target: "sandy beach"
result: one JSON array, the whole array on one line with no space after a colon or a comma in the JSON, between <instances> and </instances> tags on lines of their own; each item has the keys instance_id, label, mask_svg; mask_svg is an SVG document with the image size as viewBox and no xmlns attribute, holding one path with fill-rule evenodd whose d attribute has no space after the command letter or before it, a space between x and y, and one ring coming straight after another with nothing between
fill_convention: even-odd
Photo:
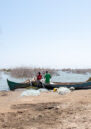
<instances>
[{"instance_id":1,"label":"sandy beach","mask_svg":"<svg viewBox=\"0 0 91 129\"><path fill-rule=\"evenodd\" d=\"M74 91L68 94L64 95L59 95L58 93L54 92L41 93L39 96L25 96L21 97L21 92L22 94L23 90L17 90L13 92L10 91L6 92L7 91L0 92L0 129L90 129L91 127L91 90L82 90Z\"/></svg>"}]
</instances>

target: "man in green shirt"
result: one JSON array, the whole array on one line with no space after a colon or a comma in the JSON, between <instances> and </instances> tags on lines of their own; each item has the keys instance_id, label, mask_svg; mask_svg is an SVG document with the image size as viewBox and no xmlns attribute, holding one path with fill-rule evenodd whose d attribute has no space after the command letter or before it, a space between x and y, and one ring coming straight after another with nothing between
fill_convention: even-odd
<instances>
[{"instance_id":1,"label":"man in green shirt","mask_svg":"<svg viewBox=\"0 0 91 129\"><path fill-rule=\"evenodd\" d=\"M45 83L49 84L50 82L51 76L48 72L47 70L46 73L44 77L45 79Z\"/></svg>"}]
</instances>

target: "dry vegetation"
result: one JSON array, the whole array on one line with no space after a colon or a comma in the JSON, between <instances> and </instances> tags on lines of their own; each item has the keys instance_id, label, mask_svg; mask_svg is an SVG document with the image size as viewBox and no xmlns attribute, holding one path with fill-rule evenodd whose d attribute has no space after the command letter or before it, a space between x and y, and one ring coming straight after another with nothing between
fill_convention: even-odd
<instances>
[{"instance_id":1,"label":"dry vegetation","mask_svg":"<svg viewBox=\"0 0 91 129\"><path fill-rule=\"evenodd\" d=\"M91 69L73 69L67 68L69 69L62 69L62 71L66 72L70 72L74 73L81 74L91 73Z\"/></svg>"},{"instance_id":2,"label":"dry vegetation","mask_svg":"<svg viewBox=\"0 0 91 129\"><path fill-rule=\"evenodd\" d=\"M53 69L46 68L48 69L42 68L31 68L21 67L19 68L15 68L10 70L11 77L12 76L18 78L23 78L24 77L29 78L27 77L31 78L37 75L38 72L41 72L43 76L45 73L47 69L51 75L53 75L57 74L57 70Z\"/></svg>"}]
</instances>

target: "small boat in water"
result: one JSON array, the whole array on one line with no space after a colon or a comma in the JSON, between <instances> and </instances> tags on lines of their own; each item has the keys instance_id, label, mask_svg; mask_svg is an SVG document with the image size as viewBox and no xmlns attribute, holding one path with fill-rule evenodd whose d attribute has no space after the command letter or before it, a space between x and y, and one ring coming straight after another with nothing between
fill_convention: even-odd
<instances>
[{"instance_id":1,"label":"small boat in water","mask_svg":"<svg viewBox=\"0 0 91 129\"><path fill-rule=\"evenodd\" d=\"M83 82L77 83L65 83L55 82L52 84L43 84L38 86L36 82L31 82L31 85L30 82L17 83L15 82L9 81L7 78L7 82L9 86L10 90L14 90L20 88L24 88L33 87L31 86L41 88L46 88L50 90L55 89L53 88L65 87L69 88L74 87L76 90L81 89L91 89L91 81L89 82L85 82L81 83Z\"/></svg>"},{"instance_id":2,"label":"small boat in water","mask_svg":"<svg viewBox=\"0 0 91 129\"><path fill-rule=\"evenodd\" d=\"M30 86L30 85L29 81L27 84L27 82L19 83L13 82L7 79L8 87L9 85L10 90L13 90L21 88L26 88Z\"/></svg>"},{"instance_id":3,"label":"small boat in water","mask_svg":"<svg viewBox=\"0 0 91 129\"><path fill-rule=\"evenodd\" d=\"M86 89L91 89L91 82L85 82L81 83L83 82L77 83L57 83L59 82L52 84L47 85L49 84L45 85L45 88L50 89L58 88L63 87L71 88L72 86L75 90Z\"/></svg>"}]
</instances>

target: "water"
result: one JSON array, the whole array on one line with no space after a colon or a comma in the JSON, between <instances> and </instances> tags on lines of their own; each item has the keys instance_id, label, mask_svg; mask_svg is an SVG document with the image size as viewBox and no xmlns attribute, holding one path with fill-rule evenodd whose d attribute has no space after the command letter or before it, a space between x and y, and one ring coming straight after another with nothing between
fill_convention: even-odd
<instances>
[{"instance_id":1,"label":"water","mask_svg":"<svg viewBox=\"0 0 91 129\"><path fill-rule=\"evenodd\" d=\"M7 82L7 78L8 79L15 82L23 82L27 79L26 78L22 78L18 79L12 77L8 74L6 74L3 72L1 72L0 75L0 91L4 90L8 91L9 89Z\"/></svg>"},{"instance_id":2,"label":"water","mask_svg":"<svg viewBox=\"0 0 91 129\"><path fill-rule=\"evenodd\" d=\"M52 78L52 81L59 82L83 82L87 80L88 80L89 77L91 77L91 73L83 74L70 73L59 71L58 74L59 72L59 76L56 76Z\"/></svg>"},{"instance_id":3,"label":"water","mask_svg":"<svg viewBox=\"0 0 91 129\"><path fill-rule=\"evenodd\" d=\"M54 82L83 82L87 80L88 80L89 77L91 77L91 74L87 73L89 74L78 74L70 73L59 71L58 74L59 72L59 76L56 76L52 77L51 81ZM22 82L26 80L26 78L17 79L12 77L8 74L6 74L3 72L1 72L0 75L0 91L5 90L7 90L8 92L9 88L7 83L7 79L11 80L12 81L18 82Z\"/></svg>"}]
</instances>

